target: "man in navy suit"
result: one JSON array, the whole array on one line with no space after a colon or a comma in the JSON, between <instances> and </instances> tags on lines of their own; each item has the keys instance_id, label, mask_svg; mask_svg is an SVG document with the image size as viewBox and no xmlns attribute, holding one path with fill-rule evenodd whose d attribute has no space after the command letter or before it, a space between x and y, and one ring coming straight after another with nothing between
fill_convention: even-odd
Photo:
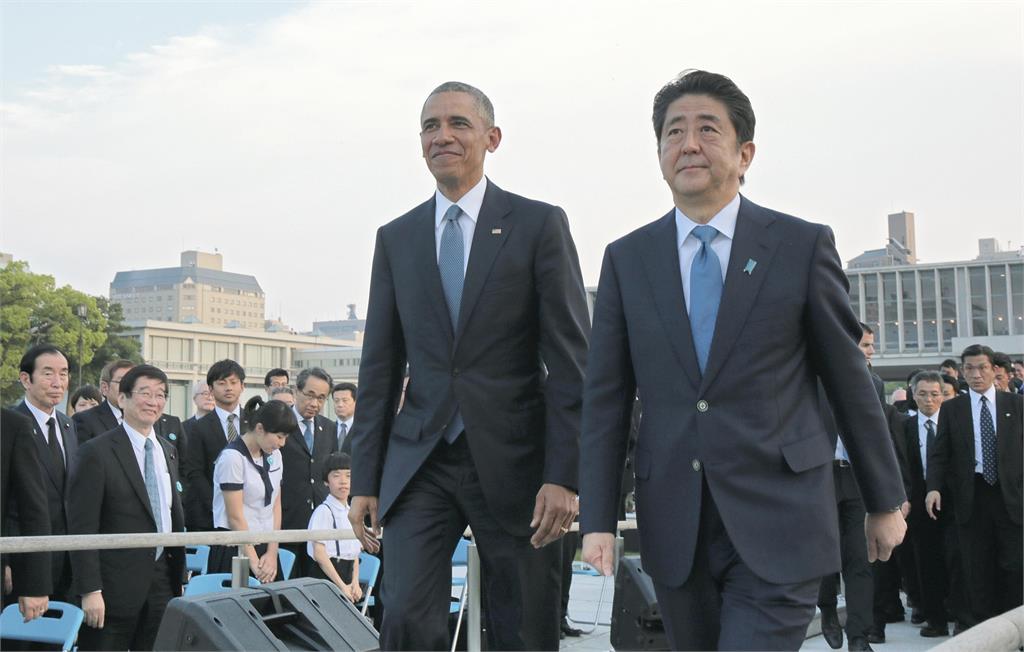
<instances>
[{"instance_id":1,"label":"man in navy suit","mask_svg":"<svg viewBox=\"0 0 1024 652\"><path fill-rule=\"evenodd\" d=\"M628 438L631 401L636 388L645 409L636 446L636 500L644 569L652 578L672 649L798 649L812 617L820 578L839 569L840 561L832 467L837 433L825 428L817 397L818 379L823 384L865 501L868 557L887 559L906 528L899 507L906 500L888 429L858 343L862 331L850 307L846 283L830 229L755 205L737 192L754 155L754 115L748 99L726 76L691 70L659 90L654 103L654 125L662 171L676 205L666 216L610 244L606 251L599 284L584 395L580 477L584 559L610 575L619 482Z\"/></svg>"},{"instance_id":2,"label":"man in navy suit","mask_svg":"<svg viewBox=\"0 0 1024 652\"><path fill-rule=\"evenodd\" d=\"M474 86L450 81L430 93L420 114L422 152L437 188L425 203L378 229L359 382L359 417L352 426L352 525L368 549L377 549L374 533L379 519L388 527L384 556L382 649L447 649L451 556L468 522L480 549L490 649L558 649L561 546L547 546L567 531L577 512L578 443L583 364L589 327L581 272L565 214L560 208L503 191L483 175L485 155L497 149L501 136L490 100ZM403 408L396 416L407 365L409 378ZM367 514L374 528L362 527Z\"/></svg>"}]
</instances>

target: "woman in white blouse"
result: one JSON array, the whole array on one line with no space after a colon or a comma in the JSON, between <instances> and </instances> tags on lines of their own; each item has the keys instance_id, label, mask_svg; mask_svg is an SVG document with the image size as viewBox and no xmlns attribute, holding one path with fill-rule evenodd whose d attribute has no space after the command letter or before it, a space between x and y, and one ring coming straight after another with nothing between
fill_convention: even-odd
<instances>
[{"instance_id":1,"label":"woman in white blouse","mask_svg":"<svg viewBox=\"0 0 1024 652\"><path fill-rule=\"evenodd\" d=\"M246 419L249 429L243 435L228 443L217 458L214 471L213 515L215 529L222 530L272 531L281 528L281 493L282 461L277 452L285 444L287 435L299 428L293 410L282 401L274 400L266 402L257 395L245 404ZM262 583L274 581L278 576L278 543L244 546L252 574ZM208 563L208 573L230 572L232 559L238 546L212 546Z\"/></svg>"}]
</instances>

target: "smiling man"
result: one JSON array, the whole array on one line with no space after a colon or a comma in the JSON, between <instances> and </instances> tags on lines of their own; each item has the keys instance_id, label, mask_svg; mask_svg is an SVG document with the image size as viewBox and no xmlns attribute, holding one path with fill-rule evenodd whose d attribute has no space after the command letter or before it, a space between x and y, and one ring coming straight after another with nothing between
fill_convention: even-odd
<instances>
[{"instance_id":1,"label":"smiling man","mask_svg":"<svg viewBox=\"0 0 1024 652\"><path fill-rule=\"evenodd\" d=\"M610 575L620 478L626 451L633 397L638 393L645 409L635 448L636 498L644 570L652 577L671 649L799 649L814 611L820 578L841 567L832 473L837 430L825 427L817 396L818 378L823 383L867 510L868 557L886 559L902 538L904 490L883 413L858 344L863 333L849 305L847 285L829 228L758 206L738 193L754 157L754 114L748 97L726 76L690 70L661 89L654 99L653 121L660 167L675 204L666 215L609 245L602 265L585 387L581 449L581 501L585 559Z\"/></svg>"},{"instance_id":2,"label":"smiling man","mask_svg":"<svg viewBox=\"0 0 1024 652\"><path fill-rule=\"evenodd\" d=\"M557 649L559 644L560 546L547 545L567 531L577 512L576 489L583 364L589 327L581 272L565 214L560 208L508 193L484 177L484 160L502 141L490 100L478 88L450 81L432 91L422 108L420 122L421 151L437 186L432 198L378 230L359 383L359 417L352 430L352 525L368 549L375 550L378 522L386 524L381 649L439 650L449 648L450 558L467 524L471 525L481 555L486 583L484 589L490 649ZM396 416L407 365L409 379L402 411ZM373 528L362 527L368 514Z\"/></svg>"}]
</instances>

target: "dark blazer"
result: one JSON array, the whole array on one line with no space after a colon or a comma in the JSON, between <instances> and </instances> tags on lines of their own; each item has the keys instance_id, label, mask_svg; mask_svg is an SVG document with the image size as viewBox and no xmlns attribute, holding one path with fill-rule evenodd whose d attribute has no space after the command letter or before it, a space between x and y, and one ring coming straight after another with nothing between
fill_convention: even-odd
<instances>
[{"instance_id":1,"label":"dark blazer","mask_svg":"<svg viewBox=\"0 0 1024 652\"><path fill-rule=\"evenodd\" d=\"M70 418L60 411L54 411L64 447L65 455L65 471L62 492L59 470L54 467L47 441L47 435L40 428L28 407L23 401L15 409L30 418L34 432L33 436L47 494L48 508L52 535L65 535L68 531L68 510L66 499L68 488L68 481L77 460L78 441L74 427ZM68 552L53 552L50 557L54 592L60 592L70 579L65 572L68 559Z\"/></svg>"},{"instance_id":2,"label":"dark blazer","mask_svg":"<svg viewBox=\"0 0 1024 652\"><path fill-rule=\"evenodd\" d=\"M3 536L46 536L51 534L47 495L36 446L33 442L33 428L31 419L11 409L3 408L0 420L0 463L2 467L0 471L0 522L3 528ZM50 553L41 552L6 556L4 563L11 565L14 594L20 596L46 596L53 593ZM8 511L17 511L17 518L11 518ZM8 528L8 518L14 527Z\"/></svg>"},{"instance_id":3,"label":"dark blazer","mask_svg":"<svg viewBox=\"0 0 1024 652\"><path fill-rule=\"evenodd\" d=\"M227 443L227 436L220 422L216 409L197 421L188 436L187 457L183 465L188 491L185 496L186 527L190 530L213 530L212 504L213 498L213 473L216 460ZM244 411L240 411L241 419L239 435L245 433Z\"/></svg>"},{"instance_id":4,"label":"dark blazer","mask_svg":"<svg viewBox=\"0 0 1024 652\"><path fill-rule=\"evenodd\" d=\"M71 477L69 496L70 516L69 533L76 534L146 533L158 531L141 472L129 437L122 425L83 444L79 452L79 463ZM75 551L71 554L74 580L73 592L79 595L101 589L108 614L124 615L137 613L148 596L149 583L138 580L151 578L155 552L154 547L128 549L90 550ZM178 489L178 467L175 450L169 443L157 437L170 474L171 502L171 531L178 532L184 531L184 517ZM164 552L169 570L172 594L179 595L185 566L184 548L180 547L167 547Z\"/></svg>"},{"instance_id":5,"label":"dark blazer","mask_svg":"<svg viewBox=\"0 0 1024 652\"><path fill-rule=\"evenodd\" d=\"M328 455L337 451L336 423L318 414L314 420L314 449L311 455L306 445L302 431L302 424L300 419L299 428L289 436L281 450L283 469L281 487L282 529L307 529L312 511L327 497L328 492L322 478L323 467Z\"/></svg>"},{"instance_id":6,"label":"dark blazer","mask_svg":"<svg viewBox=\"0 0 1024 652\"><path fill-rule=\"evenodd\" d=\"M957 522L963 524L969 522L973 511L975 462L981 451L975 451L970 394L956 397L943 403L934 448L928 451L927 490L941 491L945 503L951 499ZM995 391L995 407L992 416L996 423L997 449L997 465L999 484L1010 519L1019 526L1022 522L1022 447L1024 412L1024 397L1006 392Z\"/></svg>"},{"instance_id":7,"label":"dark blazer","mask_svg":"<svg viewBox=\"0 0 1024 652\"><path fill-rule=\"evenodd\" d=\"M566 215L560 208L509 193L488 181L470 252L458 324L452 326L438 270L435 242L435 201L434 197L378 230L359 378L359 409L352 430L352 495L379 496L379 513L382 518L434 448L458 407L488 508L504 529L518 536L528 535L535 496L543 482L578 487L579 418L583 368L589 327L584 286ZM407 363L409 380L402 412L395 416Z\"/></svg>"},{"instance_id":8,"label":"dark blazer","mask_svg":"<svg viewBox=\"0 0 1024 652\"><path fill-rule=\"evenodd\" d=\"M924 507L926 492L926 480L920 454L921 440L922 435L919 430L917 415L906 417L903 426L903 436L907 453L906 464L906 469L908 488L908 499L911 504L911 512L908 518L910 523L929 518ZM940 416L945 408L945 404L940 410Z\"/></svg>"},{"instance_id":9,"label":"dark blazer","mask_svg":"<svg viewBox=\"0 0 1024 652\"><path fill-rule=\"evenodd\" d=\"M849 305L848 287L830 229L755 205L742 197L706 372L699 371L681 282L674 211L613 243L606 249L594 311L594 325L585 387L581 452L581 512L583 532L614 532L618 477L626 447L632 398L636 388L645 408L636 447L636 496L644 570L660 583L678 587L690 576L699 529L702 487L706 482L738 554L757 576L774 583L802 582L837 571L841 565L832 469L837 429L842 435L868 512L889 511L903 503L904 493L895 456L877 394L858 344L862 331ZM827 394L837 428L826 429L816 393L819 377Z\"/></svg>"},{"instance_id":10,"label":"dark blazer","mask_svg":"<svg viewBox=\"0 0 1024 652\"><path fill-rule=\"evenodd\" d=\"M120 423L112 410L108 401L104 400L101 404L88 410L77 412L72 417L78 438L79 443L83 443L102 434L118 427Z\"/></svg>"},{"instance_id":11,"label":"dark blazer","mask_svg":"<svg viewBox=\"0 0 1024 652\"><path fill-rule=\"evenodd\" d=\"M187 454L187 440L181 420L177 417L172 415L165 414L153 425L157 435L162 438L175 448L176 453L176 457L179 463L179 476L182 470L180 467Z\"/></svg>"}]
</instances>

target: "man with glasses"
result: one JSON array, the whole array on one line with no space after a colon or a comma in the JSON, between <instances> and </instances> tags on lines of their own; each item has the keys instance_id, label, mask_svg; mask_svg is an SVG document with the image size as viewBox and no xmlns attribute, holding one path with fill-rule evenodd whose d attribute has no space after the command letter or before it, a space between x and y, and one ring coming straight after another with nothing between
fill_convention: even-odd
<instances>
[{"instance_id":1,"label":"man with glasses","mask_svg":"<svg viewBox=\"0 0 1024 652\"><path fill-rule=\"evenodd\" d=\"M1024 416L1024 397L995 389L994 352L988 346L974 344L966 348L961 356L964 375L970 389L969 393L946 402L941 409L934 446L928 450L925 507L929 516L937 520L944 508L953 507L972 621L965 624L972 625L1022 604L1022 549L1024 545L1024 529L1022 525L1022 420Z\"/></svg>"},{"instance_id":2,"label":"man with glasses","mask_svg":"<svg viewBox=\"0 0 1024 652\"><path fill-rule=\"evenodd\" d=\"M116 428L123 421L122 413L119 403L119 384L122 378L129 370L135 366L134 362L124 359L117 359L107 363L102 369L100 376L100 392L105 398L104 402L92 410L76 413L72 418L74 422L79 443L83 443L97 436Z\"/></svg>"},{"instance_id":3,"label":"man with glasses","mask_svg":"<svg viewBox=\"0 0 1024 652\"><path fill-rule=\"evenodd\" d=\"M327 457L338 449L334 423L321 413L330 396L333 380L326 371L318 367L301 370L296 379L295 412L299 428L288 437L281 451L283 466L281 503L282 515L282 529L306 529L313 511L327 496L327 489L322 479L322 470ZM297 555L291 578L308 575L308 567L311 560L306 553L306 542L280 544Z\"/></svg>"},{"instance_id":4,"label":"man with glasses","mask_svg":"<svg viewBox=\"0 0 1024 652\"><path fill-rule=\"evenodd\" d=\"M167 377L159 368L141 364L122 376L119 403L123 410L122 425L89 441L80 448L80 462L71 473L69 493L69 534L105 534L131 532L167 533L184 531L184 515L177 488L178 467L175 448L157 436L154 426L159 420L167 401ZM72 551L73 593L80 596L85 619L77 641L81 650L151 650L168 601L181 593L185 559L183 547L160 547L150 548Z\"/></svg>"}]
</instances>

